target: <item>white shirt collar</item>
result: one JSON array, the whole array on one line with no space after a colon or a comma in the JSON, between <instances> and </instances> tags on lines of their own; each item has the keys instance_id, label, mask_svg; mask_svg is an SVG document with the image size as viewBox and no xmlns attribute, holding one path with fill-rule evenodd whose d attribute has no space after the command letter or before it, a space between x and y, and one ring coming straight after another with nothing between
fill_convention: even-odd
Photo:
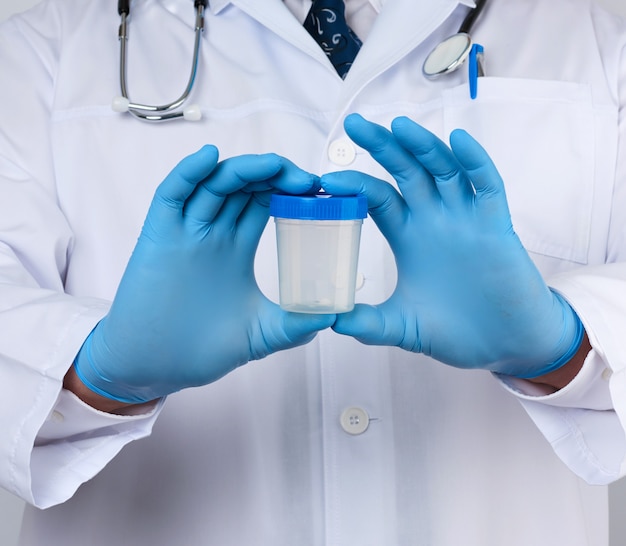
<instances>
[{"instance_id":1,"label":"white shirt collar","mask_svg":"<svg viewBox=\"0 0 626 546\"><path fill-rule=\"evenodd\" d=\"M219 13L223 9L229 4L231 3L231 0L209 0L209 9L214 13ZM383 6L387 0L367 0L377 12L380 12ZM459 4L464 5L470 7L475 7L475 0L458 0ZM298 0L303 3L307 0Z\"/></svg>"}]
</instances>

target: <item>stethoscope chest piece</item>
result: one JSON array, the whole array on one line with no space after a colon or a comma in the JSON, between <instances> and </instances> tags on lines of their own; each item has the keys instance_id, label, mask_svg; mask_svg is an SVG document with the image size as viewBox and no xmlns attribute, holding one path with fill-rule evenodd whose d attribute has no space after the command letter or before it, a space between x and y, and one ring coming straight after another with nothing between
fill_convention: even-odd
<instances>
[{"instance_id":1,"label":"stethoscope chest piece","mask_svg":"<svg viewBox=\"0 0 626 546\"><path fill-rule=\"evenodd\" d=\"M442 75L452 72L461 66L469 55L472 47L472 40L469 34L461 32L451 36L440 43L427 57L423 65L423 74L430 79L434 79Z\"/></svg>"}]
</instances>

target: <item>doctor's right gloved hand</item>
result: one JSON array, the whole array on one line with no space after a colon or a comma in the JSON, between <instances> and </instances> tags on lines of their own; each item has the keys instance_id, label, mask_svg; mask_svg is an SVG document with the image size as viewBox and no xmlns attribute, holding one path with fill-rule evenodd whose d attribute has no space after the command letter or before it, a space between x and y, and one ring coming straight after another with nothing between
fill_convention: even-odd
<instances>
[{"instance_id":1,"label":"doctor's right gloved hand","mask_svg":"<svg viewBox=\"0 0 626 546\"><path fill-rule=\"evenodd\" d=\"M96 326L83 345L75 361L75 373L90 390L107 398L126 403L140 403L156 399L181 389L213 382L248 361L265 357L271 353L309 342L318 331L332 325L336 316L295 314L283 311L262 294L255 281L253 264L258 243L269 216L269 194L274 188L291 193L304 193L316 189L319 180L277 155L239 156L218 163L218 152L213 146L207 146L180 162L157 189L136 246L122 278L109 312Z\"/></svg>"},{"instance_id":2,"label":"doctor's right gloved hand","mask_svg":"<svg viewBox=\"0 0 626 546\"><path fill-rule=\"evenodd\" d=\"M442 362L464 368L480 368L523 378L534 378L558 369L576 353L583 339L584 329L577 315L567 302L547 286L513 229L501 177L484 149L463 130L451 134L451 148L423 128L406 118L393 120L391 131L354 115L346 118L346 132L396 179L400 192L385 182L356 172L331 173L322 177L323 188L336 195L362 193L366 195L371 215L388 241L396 259L398 278L396 289L388 300L377 306L359 305L350 313L339 315L333 329L368 344L395 345L411 351L424 353Z\"/></svg>"}]
</instances>

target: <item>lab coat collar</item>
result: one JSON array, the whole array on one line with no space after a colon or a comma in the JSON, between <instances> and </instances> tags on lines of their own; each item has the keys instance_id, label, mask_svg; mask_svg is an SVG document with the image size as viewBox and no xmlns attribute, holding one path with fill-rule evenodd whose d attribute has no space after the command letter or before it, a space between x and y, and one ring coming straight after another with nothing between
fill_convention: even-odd
<instances>
[{"instance_id":1,"label":"lab coat collar","mask_svg":"<svg viewBox=\"0 0 626 546\"><path fill-rule=\"evenodd\" d=\"M397 62L420 44L461 5L470 7L474 6L474 0L420 0L418 5L419 17L411 17L407 15L415 13L417 0L386 0L384 7L380 12L372 29L344 82L341 100L346 100L374 78ZM288 42L322 63L329 64L325 54L311 38L281 0L210 0L212 13L218 13L231 4L245 12Z\"/></svg>"},{"instance_id":2,"label":"lab coat collar","mask_svg":"<svg viewBox=\"0 0 626 546\"><path fill-rule=\"evenodd\" d=\"M344 92L353 93L371 79L394 64L417 46L450 16L459 5L474 5L474 0L386 0L384 7L380 12L373 27L345 81ZM215 14L231 4L242 10L281 37L310 56L324 63L328 63L325 53L316 44L281 0L210 0L211 9ZM407 16L416 12L416 6L419 13L417 17Z\"/></svg>"},{"instance_id":3,"label":"lab coat collar","mask_svg":"<svg viewBox=\"0 0 626 546\"><path fill-rule=\"evenodd\" d=\"M209 0L209 4L208 7L213 14L217 14L222 11L225 7L234 2L231 0ZM370 0L373 6L379 11L380 11L387 0ZM472 8L476 6L475 1L473 0L458 0L458 3Z\"/></svg>"},{"instance_id":4,"label":"lab coat collar","mask_svg":"<svg viewBox=\"0 0 626 546\"><path fill-rule=\"evenodd\" d=\"M370 81L392 66L416 48L436 29L447 20L460 5L467 6L474 3L473 0L441 0L421 1L416 4L416 0L388 0L378 16L361 50L349 72L342 90L345 100L356 93ZM417 16L411 18L410 14L417 12Z\"/></svg>"}]
</instances>

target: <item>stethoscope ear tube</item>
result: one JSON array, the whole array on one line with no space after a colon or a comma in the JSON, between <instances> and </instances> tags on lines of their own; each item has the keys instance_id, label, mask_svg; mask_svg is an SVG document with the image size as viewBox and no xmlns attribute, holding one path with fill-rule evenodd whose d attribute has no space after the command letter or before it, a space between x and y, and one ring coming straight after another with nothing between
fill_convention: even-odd
<instances>
[{"instance_id":1,"label":"stethoscope ear tube","mask_svg":"<svg viewBox=\"0 0 626 546\"><path fill-rule=\"evenodd\" d=\"M122 14L128 15L130 11L130 0L118 0L118 13L121 17Z\"/></svg>"}]
</instances>

